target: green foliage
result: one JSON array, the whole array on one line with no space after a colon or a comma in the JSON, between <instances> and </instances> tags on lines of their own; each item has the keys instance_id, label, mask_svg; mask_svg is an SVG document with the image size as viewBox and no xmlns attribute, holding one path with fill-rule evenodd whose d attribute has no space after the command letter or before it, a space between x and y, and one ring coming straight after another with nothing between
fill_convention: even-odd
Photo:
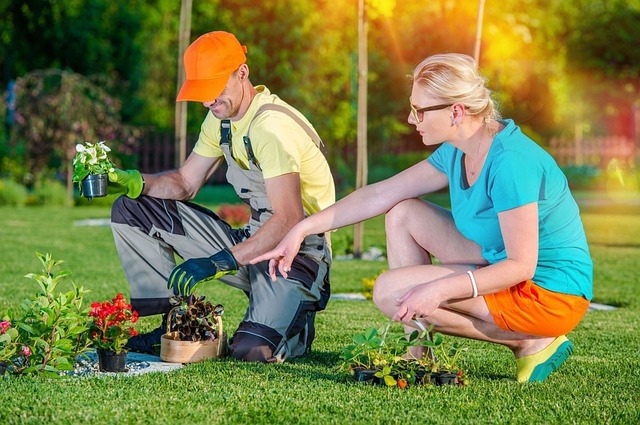
<instances>
[{"instance_id":1,"label":"green foliage","mask_svg":"<svg viewBox=\"0 0 640 425\"><path fill-rule=\"evenodd\" d=\"M351 228L345 229L339 229L331 233L331 245L333 256L342 256L347 255L353 253L353 232Z\"/></svg>"},{"instance_id":2,"label":"green foliage","mask_svg":"<svg viewBox=\"0 0 640 425\"><path fill-rule=\"evenodd\" d=\"M640 74L640 53L637 49L629 48L629 44L640 39L640 9L639 5L634 6L625 1L613 1L594 5L590 8L585 8L574 30L568 38L567 48L568 54L568 62L575 67L594 70L615 79L637 78Z\"/></svg>"},{"instance_id":3,"label":"green foliage","mask_svg":"<svg viewBox=\"0 0 640 425\"><path fill-rule=\"evenodd\" d=\"M353 338L353 343L346 346L342 349L340 356L341 362L339 369L353 373L359 369L374 370L377 378L382 379L386 386L398 386L400 378L406 383L415 383L418 379L423 383L428 383L432 372L447 372L458 373L459 378L463 376L460 369L459 360L466 348L459 343L445 344L443 335L439 333L432 334L432 328L420 331L416 330L407 335L403 332L395 332L389 328L395 323L389 322L385 327L380 329L370 328L363 333L356 334ZM425 347L428 354L421 358L414 358L408 357L411 347Z\"/></svg>"},{"instance_id":4,"label":"green foliage","mask_svg":"<svg viewBox=\"0 0 640 425\"><path fill-rule=\"evenodd\" d=\"M372 156L369 161L370 165L368 180L370 184L386 179L424 160L428 157L429 153L430 152L423 151L419 152L409 152L398 154L385 154Z\"/></svg>"},{"instance_id":5,"label":"green foliage","mask_svg":"<svg viewBox=\"0 0 640 425\"><path fill-rule=\"evenodd\" d=\"M8 363L12 362L21 346L18 331L7 318L3 318L0 322L0 361Z\"/></svg>"},{"instance_id":6,"label":"green foliage","mask_svg":"<svg viewBox=\"0 0 640 425\"><path fill-rule=\"evenodd\" d=\"M584 190L593 187L596 180L600 173L599 169L591 166L583 165L582 166L577 165L567 166L561 168L567 178L569 185L572 190Z\"/></svg>"},{"instance_id":7,"label":"green foliage","mask_svg":"<svg viewBox=\"0 0 640 425\"><path fill-rule=\"evenodd\" d=\"M355 169L348 163L348 159L338 156L333 162L333 170L334 180L338 197L343 197L352 192L355 188Z\"/></svg>"},{"instance_id":8,"label":"green foliage","mask_svg":"<svg viewBox=\"0 0 640 425\"><path fill-rule=\"evenodd\" d=\"M581 126L587 134L607 130L613 116L627 116L638 91L636 53L638 1L577 0L573 2L530 0L523 9L521 0L505 0L499 8L485 7L480 65L505 115L536 130L536 140ZM178 58L176 46L181 2L169 0L75 0L68 2L40 2L26 4L19 0L6 0L0 9L0 65L7 70L0 83L5 88L9 78L20 77L37 69L63 69L87 76L116 102L123 122L171 132L174 125L175 100ZM340 192L347 193L355 180L352 174L340 174L353 168L356 132L357 88L357 6L337 7L332 3L309 0L267 1L249 4L246 0L231 0L193 3L191 39L211 30L232 30L249 49L248 57L253 83L264 84L307 115L325 141ZM390 176L396 167L374 161L382 153L412 151L421 147L420 138L407 123L409 84L406 76L425 56L444 51L473 52L478 2L454 3L442 0L428 3L388 1L368 2L368 148L371 155L370 182ZM6 153L0 148L0 156L10 155L28 162L28 171L41 170L43 160L54 169L68 164L70 145L53 140L53 147L27 137L23 128ZM206 112L199 103L188 102L189 133L196 133ZM53 108L34 109L43 99L30 101L26 115L39 132L45 131L37 118ZM121 139L125 147L117 150L121 160L131 153L129 139L118 134L102 138ZM78 117L76 132L85 132L83 120ZM608 97L605 115L602 107L604 93ZM75 101L77 114L87 109ZM61 120L74 121L73 117L63 114ZM45 128L61 126L47 122ZM101 126L90 123L96 133ZM337 163L345 158L346 168ZM600 37L604 31L612 37ZM596 69L598 77L589 75Z\"/></svg>"},{"instance_id":9,"label":"green foliage","mask_svg":"<svg viewBox=\"0 0 640 425\"><path fill-rule=\"evenodd\" d=\"M44 177L40 179L35 183L31 196L35 205L40 205L65 206L68 204L67 199L67 191L65 185L58 180Z\"/></svg>"},{"instance_id":10,"label":"green foliage","mask_svg":"<svg viewBox=\"0 0 640 425\"><path fill-rule=\"evenodd\" d=\"M24 301L14 315L10 310L9 315L19 332L21 344L29 348L28 353L14 360L13 373L27 375L41 375L56 377L62 372L73 369L77 356L88 348L88 309L82 308L83 297L88 292L72 283L72 290L65 292L56 292L58 285L70 274L66 271L54 272L54 270L62 261L52 259L51 255L38 253L37 256L44 268L41 274L31 273L25 276L36 281L41 291L32 298Z\"/></svg>"},{"instance_id":11,"label":"green foliage","mask_svg":"<svg viewBox=\"0 0 640 425\"><path fill-rule=\"evenodd\" d=\"M145 11L152 9L154 5L141 0L114 1L106 0L72 0L61 2L25 2L21 0L4 0L1 10L0 65L10 71L10 77L19 77L34 70L52 68L68 70L87 76L99 76L103 79L100 85L107 88L110 93L123 101L127 116L133 116L140 103L138 90L143 77L142 71L144 45L140 43L138 37L143 27Z\"/></svg>"},{"instance_id":12,"label":"green foliage","mask_svg":"<svg viewBox=\"0 0 640 425\"><path fill-rule=\"evenodd\" d=\"M12 180L12 179L5 178L0 180L0 205L18 206L22 206L25 202L27 197L27 189L22 185Z\"/></svg>"},{"instance_id":13,"label":"green foliage","mask_svg":"<svg viewBox=\"0 0 640 425\"><path fill-rule=\"evenodd\" d=\"M76 193L77 196L74 196L74 206L87 207L111 207L113 203L118 197L118 196L109 195L105 197L100 197L89 199Z\"/></svg>"},{"instance_id":14,"label":"green foliage","mask_svg":"<svg viewBox=\"0 0 640 425\"><path fill-rule=\"evenodd\" d=\"M362 285L363 293L366 298L370 300L374 297L372 293L377 279L380 275L386 271L386 269L379 272L372 276L362 278Z\"/></svg>"},{"instance_id":15,"label":"green foliage","mask_svg":"<svg viewBox=\"0 0 640 425\"><path fill-rule=\"evenodd\" d=\"M16 81L16 122L13 134L15 143L24 143L31 174L36 175L48 166L53 168L71 166L71 161L75 153L74 146L88 140L121 139L115 144L121 148L130 142L128 130L120 123L119 108L119 101L82 75L57 70L33 71Z\"/></svg>"}]
</instances>

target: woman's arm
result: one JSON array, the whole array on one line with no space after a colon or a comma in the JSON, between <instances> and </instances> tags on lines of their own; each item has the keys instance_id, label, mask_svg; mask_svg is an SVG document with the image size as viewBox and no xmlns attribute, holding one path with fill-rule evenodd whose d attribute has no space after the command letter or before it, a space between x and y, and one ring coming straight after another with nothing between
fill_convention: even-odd
<instances>
[{"instance_id":1,"label":"woman's arm","mask_svg":"<svg viewBox=\"0 0 640 425\"><path fill-rule=\"evenodd\" d=\"M447 176L440 172L425 160L400 173L381 182L360 188L331 206L307 218L296 225L291 230L275 249L251 260L252 264L269 259L274 259L270 264L271 275L274 279L276 265L281 273L286 276L303 240L307 235L322 233L366 220L386 212L402 200L418 197L439 190L447 185Z\"/></svg>"}]
</instances>

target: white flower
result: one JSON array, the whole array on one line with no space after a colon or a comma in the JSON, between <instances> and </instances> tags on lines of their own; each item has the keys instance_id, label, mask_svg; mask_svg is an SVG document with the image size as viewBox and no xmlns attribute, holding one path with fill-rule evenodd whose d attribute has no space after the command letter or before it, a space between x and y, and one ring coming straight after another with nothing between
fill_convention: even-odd
<instances>
[{"instance_id":1,"label":"white flower","mask_svg":"<svg viewBox=\"0 0 640 425\"><path fill-rule=\"evenodd\" d=\"M85 150L85 149L84 145L80 144L76 144L76 148L75 146L77 152L84 152Z\"/></svg>"}]
</instances>

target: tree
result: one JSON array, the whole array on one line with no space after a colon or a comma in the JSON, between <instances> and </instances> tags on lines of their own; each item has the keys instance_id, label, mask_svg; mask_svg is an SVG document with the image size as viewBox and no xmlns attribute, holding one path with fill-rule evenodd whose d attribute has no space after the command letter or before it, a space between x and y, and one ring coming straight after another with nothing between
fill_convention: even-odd
<instances>
[{"instance_id":1,"label":"tree","mask_svg":"<svg viewBox=\"0 0 640 425\"><path fill-rule=\"evenodd\" d=\"M32 70L53 68L67 70L94 78L103 77L102 84L110 84L109 91L123 100L123 113L125 120L132 120L141 104L138 89L143 76L141 72L143 45L138 44L138 37L143 19L143 0L78 0L25 2L21 0L4 0L0 45L0 65L3 69L2 84L6 86L7 81L23 75Z\"/></svg>"},{"instance_id":2,"label":"tree","mask_svg":"<svg viewBox=\"0 0 640 425\"><path fill-rule=\"evenodd\" d=\"M126 152L133 141L133 135L121 122L119 113L120 107L119 101L82 75L65 71L51 69L31 72L16 80L16 124L12 135L14 150L24 152L24 160L30 173L36 177L48 169L66 168L69 193L71 198L72 192L71 165L75 150L75 145L86 141L95 142L106 139L114 152Z\"/></svg>"},{"instance_id":3,"label":"tree","mask_svg":"<svg viewBox=\"0 0 640 425\"><path fill-rule=\"evenodd\" d=\"M585 9L580 20L568 38L567 55L569 70L576 80L581 82L581 92L592 104L599 105L599 113L595 115L594 130L634 138L635 105L640 99L640 50L632 46L640 40L640 6L637 1L635 6L625 1L601 3L599 8L594 7Z\"/></svg>"}]
</instances>

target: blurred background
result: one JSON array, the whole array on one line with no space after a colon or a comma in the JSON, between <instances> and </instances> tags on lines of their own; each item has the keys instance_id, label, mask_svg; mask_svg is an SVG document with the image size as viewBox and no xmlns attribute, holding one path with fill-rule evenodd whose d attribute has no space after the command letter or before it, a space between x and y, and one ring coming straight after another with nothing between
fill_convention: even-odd
<instances>
[{"instance_id":1,"label":"blurred background","mask_svg":"<svg viewBox=\"0 0 640 425\"><path fill-rule=\"evenodd\" d=\"M368 74L367 132L368 182L375 182L417 162L429 154L407 121L410 87L407 76L422 59L437 52L462 52L473 56L478 45L480 70L487 78L505 118L513 118L529 136L554 155L567 174L573 189L607 193L624 193L637 198L640 115L640 0L464 0L399 1L366 0ZM73 186L68 180L76 143L107 141L119 166L154 172L176 167L179 162L175 125L181 2L175 0L1 0L0 11L0 113L0 204L68 203ZM359 0L195 0L192 5L189 42L206 32L220 30L232 31L247 48L252 83L262 84L307 115L325 142L340 194L352 191L356 180ZM193 146L206 110L200 103L188 102L186 152ZM217 172L209 184L221 184L224 175ZM482 24L478 32L478 11L482 11Z\"/></svg>"}]
</instances>

